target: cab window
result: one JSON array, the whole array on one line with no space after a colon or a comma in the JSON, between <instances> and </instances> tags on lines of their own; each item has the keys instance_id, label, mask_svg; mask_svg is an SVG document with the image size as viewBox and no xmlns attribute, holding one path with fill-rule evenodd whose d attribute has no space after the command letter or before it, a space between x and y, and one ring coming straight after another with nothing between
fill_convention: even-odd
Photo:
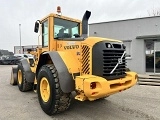
<instances>
[{"instance_id":1,"label":"cab window","mask_svg":"<svg viewBox=\"0 0 160 120\"><path fill-rule=\"evenodd\" d=\"M80 24L77 22L75 22L62 19L58 18L54 18L54 36L55 40L57 38L75 38L75 36L73 35L78 34L79 36L80 32L80 26L79 28Z\"/></svg>"},{"instance_id":2,"label":"cab window","mask_svg":"<svg viewBox=\"0 0 160 120\"><path fill-rule=\"evenodd\" d=\"M42 24L42 47L48 47L48 19L46 22L45 20Z\"/></svg>"}]
</instances>

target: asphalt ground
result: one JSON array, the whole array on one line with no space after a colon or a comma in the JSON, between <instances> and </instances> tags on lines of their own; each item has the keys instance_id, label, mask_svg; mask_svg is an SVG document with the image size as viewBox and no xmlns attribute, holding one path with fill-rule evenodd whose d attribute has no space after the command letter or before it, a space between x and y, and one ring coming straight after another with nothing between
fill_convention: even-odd
<instances>
[{"instance_id":1,"label":"asphalt ground","mask_svg":"<svg viewBox=\"0 0 160 120\"><path fill-rule=\"evenodd\" d=\"M10 85L11 67L13 66L9 65L0 65L0 120L19 120L17 119L24 120L160 120L160 87L156 86L142 86L136 85L133 87L127 90L120 93L115 94L105 99L92 102L87 101L83 102L73 100L70 109L62 113L53 116L49 116L43 112L43 111L40 106L38 101L37 94L32 91L30 92L21 92L19 91L17 86L14 86Z\"/></svg>"}]
</instances>

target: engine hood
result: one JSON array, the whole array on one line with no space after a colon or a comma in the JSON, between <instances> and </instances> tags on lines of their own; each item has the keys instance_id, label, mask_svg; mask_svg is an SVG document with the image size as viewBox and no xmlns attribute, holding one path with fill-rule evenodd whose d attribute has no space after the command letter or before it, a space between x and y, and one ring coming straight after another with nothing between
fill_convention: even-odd
<instances>
[{"instance_id":1,"label":"engine hood","mask_svg":"<svg viewBox=\"0 0 160 120\"><path fill-rule=\"evenodd\" d=\"M82 44L86 44L90 46L92 46L97 43L103 41L114 42L118 42L122 43L122 41L108 38L96 37L89 37L85 39L82 43Z\"/></svg>"}]
</instances>

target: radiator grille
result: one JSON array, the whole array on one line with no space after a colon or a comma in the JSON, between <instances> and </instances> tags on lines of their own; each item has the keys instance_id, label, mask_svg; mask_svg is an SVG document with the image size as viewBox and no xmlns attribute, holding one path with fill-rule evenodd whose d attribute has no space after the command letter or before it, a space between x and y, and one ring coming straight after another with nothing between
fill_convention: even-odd
<instances>
[{"instance_id":1,"label":"radiator grille","mask_svg":"<svg viewBox=\"0 0 160 120\"><path fill-rule=\"evenodd\" d=\"M126 63L125 56L121 59L122 54L123 56L124 50L122 49L115 49L111 50L103 50L103 76L111 76L109 77L114 76L125 75ZM112 74L111 72L115 67L115 69ZM118 61L120 61L122 62L118 64ZM117 67L114 66L118 65L117 66Z\"/></svg>"},{"instance_id":2,"label":"radiator grille","mask_svg":"<svg viewBox=\"0 0 160 120\"><path fill-rule=\"evenodd\" d=\"M124 47L123 43L115 42L102 41L95 44L92 49L92 74L95 75L100 76L108 80L112 80L122 78L126 76L126 68L125 51L125 45Z\"/></svg>"},{"instance_id":3,"label":"radiator grille","mask_svg":"<svg viewBox=\"0 0 160 120\"><path fill-rule=\"evenodd\" d=\"M87 45L83 45L82 48L82 74L90 74L90 49Z\"/></svg>"}]
</instances>

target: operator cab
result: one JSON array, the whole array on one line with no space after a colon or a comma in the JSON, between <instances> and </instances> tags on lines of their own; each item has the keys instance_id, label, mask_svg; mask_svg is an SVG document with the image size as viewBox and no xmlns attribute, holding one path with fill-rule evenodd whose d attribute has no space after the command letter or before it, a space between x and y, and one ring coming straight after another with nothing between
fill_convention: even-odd
<instances>
[{"instance_id":1,"label":"operator cab","mask_svg":"<svg viewBox=\"0 0 160 120\"><path fill-rule=\"evenodd\" d=\"M53 23L52 23L54 27L54 38L57 39L71 38L80 37L80 23L81 25L80 21L71 21L71 19L69 20L64 17L60 16L56 14L50 14L50 17L51 15L53 19ZM48 33L49 24L48 19L43 22L43 19L42 22L39 20L36 21L35 26L34 32L38 33L39 27L39 23L42 24L42 33L45 33L42 35L47 35Z\"/></svg>"},{"instance_id":2,"label":"operator cab","mask_svg":"<svg viewBox=\"0 0 160 120\"><path fill-rule=\"evenodd\" d=\"M34 32L38 33L40 27L40 34L39 39L43 39L39 41L42 41L42 49L45 48L46 48L46 51L55 50L57 50L57 42L55 41L82 41L84 40L83 31L86 32L88 32L88 20L90 16L91 12L87 11L85 12L88 13L84 15L87 16L82 18L85 18L82 22L79 20L63 16L62 17L61 11L58 6L57 10L58 14L50 14L41 20L37 20L35 23L35 25ZM83 25L83 22L85 24ZM87 34L89 33L84 33ZM86 30L83 30L84 29Z\"/></svg>"}]
</instances>

